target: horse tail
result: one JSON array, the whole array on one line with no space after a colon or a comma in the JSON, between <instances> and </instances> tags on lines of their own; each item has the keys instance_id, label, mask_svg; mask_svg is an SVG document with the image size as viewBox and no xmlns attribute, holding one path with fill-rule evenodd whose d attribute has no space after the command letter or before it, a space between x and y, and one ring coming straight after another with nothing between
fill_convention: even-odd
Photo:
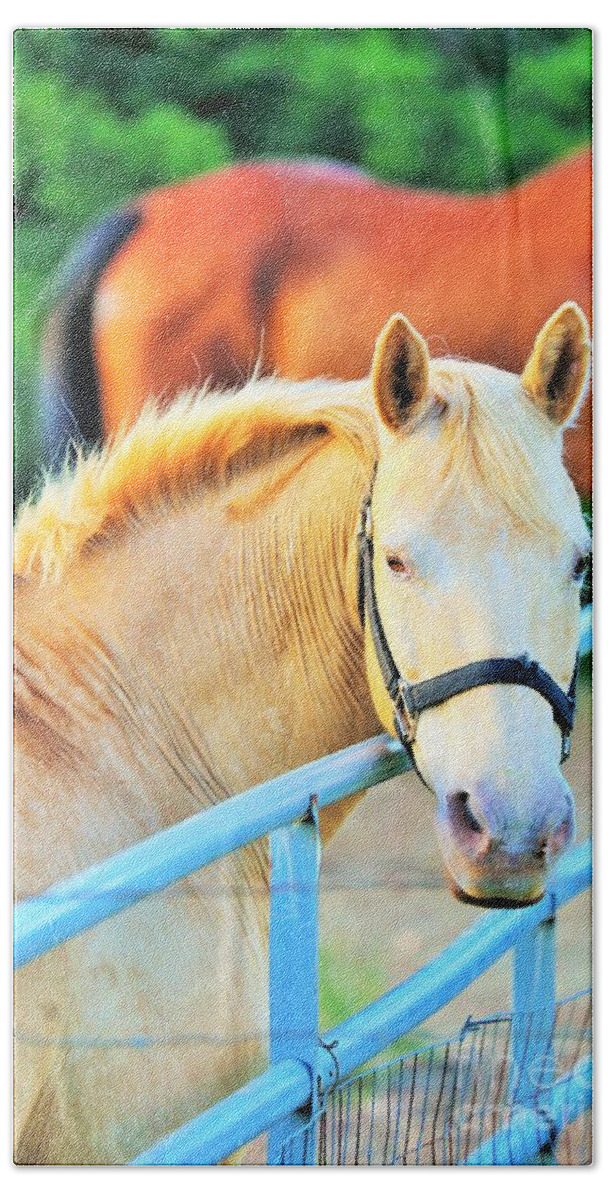
<instances>
[{"instance_id":1,"label":"horse tail","mask_svg":"<svg viewBox=\"0 0 608 1200\"><path fill-rule=\"evenodd\" d=\"M92 336L92 318L96 288L105 269L113 257L140 224L142 217L136 207L119 211L109 216L81 241L67 261L57 281L57 299L46 324L43 354L43 374L40 401L40 419L46 466L56 467L63 459L72 441L92 444L101 440L103 432L98 379Z\"/></svg>"}]
</instances>

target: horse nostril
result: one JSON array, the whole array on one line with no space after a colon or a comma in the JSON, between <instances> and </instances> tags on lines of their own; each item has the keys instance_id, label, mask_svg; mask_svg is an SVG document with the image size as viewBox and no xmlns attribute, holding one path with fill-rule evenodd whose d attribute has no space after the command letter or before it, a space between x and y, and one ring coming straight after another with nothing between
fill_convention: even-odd
<instances>
[{"instance_id":1,"label":"horse nostril","mask_svg":"<svg viewBox=\"0 0 608 1200\"><path fill-rule=\"evenodd\" d=\"M483 827L473 813L471 806L469 793L465 792L458 792L455 797L455 802L461 807L461 817L464 824L472 833L483 833Z\"/></svg>"},{"instance_id":2,"label":"horse nostril","mask_svg":"<svg viewBox=\"0 0 608 1200\"><path fill-rule=\"evenodd\" d=\"M574 835L574 819L571 811L561 823L557 830L550 835L545 844L546 848L546 853L556 857L562 852L573 839Z\"/></svg>"},{"instance_id":3,"label":"horse nostril","mask_svg":"<svg viewBox=\"0 0 608 1200\"><path fill-rule=\"evenodd\" d=\"M471 794L465 791L450 793L446 798L447 815L452 833L464 852L479 861L485 857L491 849L493 844L491 834L474 810Z\"/></svg>"},{"instance_id":4,"label":"horse nostril","mask_svg":"<svg viewBox=\"0 0 608 1200\"><path fill-rule=\"evenodd\" d=\"M542 862L546 859L548 848L548 840L546 839L539 844L538 848L534 851L533 856L536 860Z\"/></svg>"}]
</instances>

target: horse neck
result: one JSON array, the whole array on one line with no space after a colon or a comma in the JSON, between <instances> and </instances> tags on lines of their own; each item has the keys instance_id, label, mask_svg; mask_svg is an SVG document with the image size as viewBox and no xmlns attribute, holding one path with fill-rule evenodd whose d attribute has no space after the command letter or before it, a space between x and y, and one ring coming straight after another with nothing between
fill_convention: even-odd
<instances>
[{"instance_id":1,"label":"horse neck","mask_svg":"<svg viewBox=\"0 0 608 1200\"><path fill-rule=\"evenodd\" d=\"M180 509L128 532L81 557L58 583L25 582L17 607L17 708L24 782L18 782L18 801L42 792L45 806L60 805L67 828L82 806L83 790L94 813L85 841L102 837L104 854L280 772L370 735L377 727L365 678L361 632L357 622L354 532L367 472L351 452L328 444L305 462L285 489L257 515L247 515L247 490L241 486L196 497Z\"/></svg>"}]
</instances>

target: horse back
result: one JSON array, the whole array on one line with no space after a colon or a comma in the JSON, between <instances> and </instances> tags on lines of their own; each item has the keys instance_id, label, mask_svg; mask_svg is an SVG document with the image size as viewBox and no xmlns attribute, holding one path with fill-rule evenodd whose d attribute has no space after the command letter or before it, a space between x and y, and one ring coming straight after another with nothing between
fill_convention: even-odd
<instances>
[{"instance_id":1,"label":"horse back","mask_svg":"<svg viewBox=\"0 0 608 1200\"><path fill-rule=\"evenodd\" d=\"M486 361L512 371L522 370L538 328L565 299L576 300L590 316L591 204L591 162L588 150L503 193L475 198L386 186L357 171L322 163L263 163L238 166L148 194L138 201L138 224L116 248L96 278L90 313L90 344L97 382L99 421L105 435L133 421L149 396L168 403L177 392L210 383L217 387L238 387L255 371L293 378L357 378L367 373L377 331L395 310L404 310L429 341L432 354ZM590 418L588 407L577 429L566 434L568 464L581 491L590 491Z\"/></svg>"}]
</instances>

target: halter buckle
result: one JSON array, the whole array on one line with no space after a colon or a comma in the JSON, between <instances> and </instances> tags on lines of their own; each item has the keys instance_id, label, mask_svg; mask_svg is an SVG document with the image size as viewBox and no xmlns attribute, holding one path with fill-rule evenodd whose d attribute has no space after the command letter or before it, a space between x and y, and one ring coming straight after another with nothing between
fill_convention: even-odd
<instances>
[{"instance_id":1,"label":"halter buckle","mask_svg":"<svg viewBox=\"0 0 608 1200\"><path fill-rule=\"evenodd\" d=\"M419 714L410 710L405 694L408 686L403 679L399 680L397 695L394 701L395 724L399 738L405 744L410 745L415 742L417 734Z\"/></svg>"}]
</instances>

